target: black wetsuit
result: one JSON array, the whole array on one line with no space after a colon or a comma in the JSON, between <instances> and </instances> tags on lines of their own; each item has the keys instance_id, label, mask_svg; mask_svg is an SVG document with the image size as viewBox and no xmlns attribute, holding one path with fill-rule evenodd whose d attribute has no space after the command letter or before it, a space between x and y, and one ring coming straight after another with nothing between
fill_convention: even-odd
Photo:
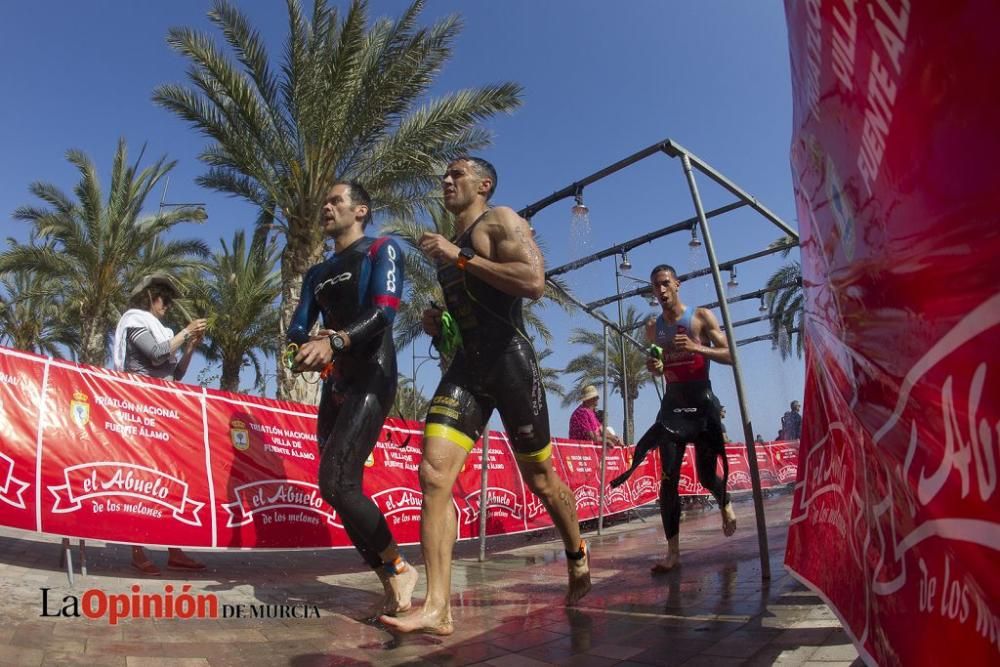
<instances>
[{"instance_id":1,"label":"black wetsuit","mask_svg":"<svg viewBox=\"0 0 1000 667\"><path fill-rule=\"evenodd\" d=\"M462 335L462 345L442 379L429 408L426 424L426 436L443 437L470 451L493 411L497 409L518 459L522 461L543 461L551 455L549 424L545 393L538 365L530 341L523 332L522 298L507 294L453 265L445 265L438 270L438 279L443 289L448 310L455 319ZM460 247L471 247L471 234L479 219L454 241Z\"/></svg>"},{"instance_id":2,"label":"black wetsuit","mask_svg":"<svg viewBox=\"0 0 1000 667\"><path fill-rule=\"evenodd\" d=\"M695 353L676 351L673 344L674 335L692 330L693 309L688 309L675 324L666 324L661 315L656 322L656 342L664 351L664 373L667 383L656 421L638 441L631 468L610 483L614 487L622 485L654 447L659 448L663 470L659 494L661 517L668 540L679 533L680 507L678 485L685 448L688 442L695 444L695 464L700 483L710 491L722 508L729 501L727 489L728 463L725 457L725 442L718 401L713 394L709 378L709 360ZM722 456L724 476L717 476L717 462Z\"/></svg>"},{"instance_id":3,"label":"black wetsuit","mask_svg":"<svg viewBox=\"0 0 1000 667\"><path fill-rule=\"evenodd\" d=\"M363 237L345 249L310 269L304 279L301 298L288 332L288 341L301 344L309 341L309 331L321 313L324 328L346 332L350 338L350 349L335 356L333 372L323 384L319 408L317 432L320 452L319 484L322 497L335 508L349 537L370 567L375 568L383 565L380 553L392 543L392 537L384 517L374 502L362 492L362 480L365 461L372 451L395 396L397 381L396 355L392 335L392 322L400 302L404 277L404 256L397 243L388 237L377 238Z\"/></svg>"}]
</instances>

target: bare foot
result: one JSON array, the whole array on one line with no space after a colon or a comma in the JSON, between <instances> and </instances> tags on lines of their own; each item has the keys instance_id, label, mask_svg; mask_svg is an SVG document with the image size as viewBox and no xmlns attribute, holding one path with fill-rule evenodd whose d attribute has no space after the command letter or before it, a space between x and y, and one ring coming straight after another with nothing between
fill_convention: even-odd
<instances>
[{"instance_id":1,"label":"bare foot","mask_svg":"<svg viewBox=\"0 0 1000 667\"><path fill-rule=\"evenodd\" d=\"M721 510L723 525L723 531L725 536L730 536L734 534L736 530L736 516L731 502L725 505Z\"/></svg>"},{"instance_id":2,"label":"bare foot","mask_svg":"<svg viewBox=\"0 0 1000 667\"><path fill-rule=\"evenodd\" d=\"M589 547L584 544L582 547L584 551L584 558L577 560L567 559L569 581L569 585L565 600L566 606L573 606L591 590L592 585L591 580L589 563L590 557Z\"/></svg>"},{"instance_id":3,"label":"bare foot","mask_svg":"<svg viewBox=\"0 0 1000 667\"><path fill-rule=\"evenodd\" d=\"M425 607L418 611L405 617L396 617L385 615L379 616L379 621L391 629L402 633L417 632L445 636L454 633L453 621L450 614L450 609L438 611L429 609Z\"/></svg>"},{"instance_id":4,"label":"bare foot","mask_svg":"<svg viewBox=\"0 0 1000 667\"><path fill-rule=\"evenodd\" d=\"M385 592L382 613L392 616L408 611L411 607L411 597L418 579L418 573L413 566L407 563L405 570L397 574L386 577L383 581Z\"/></svg>"},{"instance_id":5,"label":"bare foot","mask_svg":"<svg viewBox=\"0 0 1000 667\"><path fill-rule=\"evenodd\" d=\"M658 562L652 566L651 571L652 574L663 574L671 571L680 566L679 553L670 552L665 560Z\"/></svg>"}]
</instances>

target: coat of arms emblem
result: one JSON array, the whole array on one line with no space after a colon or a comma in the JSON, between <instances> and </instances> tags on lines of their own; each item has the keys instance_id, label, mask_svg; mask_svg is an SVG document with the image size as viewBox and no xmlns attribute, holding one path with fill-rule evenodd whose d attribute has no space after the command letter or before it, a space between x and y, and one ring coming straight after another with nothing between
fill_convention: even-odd
<instances>
[{"instance_id":1,"label":"coat of arms emblem","mask_svg":"<svg viewBox=\"0 0 1000 667\"><path fill-rule=\"evenodd\" d=\"M230 425L230 439L234 448L240 451L246 451L250 446L250 441L249 432L246 423L238 419L232 419Z\"/></svg>"},{"instance_id":2,"label":"coat of arms emblem","mask_svg":"<svg viewBox=\"0 0 1000 667\"><path fill-rule=\"evenodd\" d=\"M70 414L73 421L77 426L83 428L90 422L90 411L89 396L78 390L73 393L73 398L70 403Z\"/></svg>"}]
</instances>

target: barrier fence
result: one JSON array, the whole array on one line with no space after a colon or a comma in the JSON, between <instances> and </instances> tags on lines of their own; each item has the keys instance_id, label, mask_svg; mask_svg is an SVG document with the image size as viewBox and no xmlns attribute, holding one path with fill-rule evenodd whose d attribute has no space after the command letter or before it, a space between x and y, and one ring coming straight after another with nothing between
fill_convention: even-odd
<instances>
[{"instance_id":1,"label":"barrier fence","mask_svg":"<svg viewBox=\"0 0 1000 667\"><path fill-rule=\"evenodd\" d=\"M316 408L130 375L0 348L0 525L70 537L166 546L232 548L306 548L351 546L335 511L323 501L316 483L319 459L315 443ZM418 472L422 448L422 424L389 418L366 465L364 488L384 513L398 542L418 543L421 500ZM549 516L522 480L504 432L491 432L488 460L486 535L513 534L552 526ZM555 439L553 465L574 492L580 521L597 517L602 494L599 487L600 447L594 443ZM478 537L482 459L480 446L469 454L452 495L461 539ZM604 489L606 515L622 512L656 501L660 471L658 456L649 456L623 487ZM765 486L791 484L796 477L797 443L776 443L757 450ZM728 449L731 491L751 489L744 446L735 444ZM608 449L608 480L629 467L633 448ZM708 494L697 482L689 446L682 473L681 494Z\"/></svg>"}]
</instances>

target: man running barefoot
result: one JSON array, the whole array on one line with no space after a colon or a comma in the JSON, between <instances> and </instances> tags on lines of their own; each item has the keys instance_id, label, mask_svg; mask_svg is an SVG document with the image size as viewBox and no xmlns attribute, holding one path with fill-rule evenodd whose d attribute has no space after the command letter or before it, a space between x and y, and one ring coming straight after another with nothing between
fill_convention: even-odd
<instances>
[{"instance_id":1,"label":"man running barefoot","mask_svg":"<svg viewBox=\"0 0 1000 667\"><path fill-rule=\"evenodd\" d=\"M580 535L574 495L553 470L546 398L533 348L523 329L522 300L540 298L544 290L544 262L527 223L509 208L488 206L497 182L495 168L479 158L461 158L450 164L442 179L445 207L455 216L457 237L451 241L438 234L424 234L419 248L438 265L438 277L444 292L448 309L461 331L462 345L442 379L429 408L424 439L424 453L419 473L423 493L421 539L426 565L428 595L423 608L407 617L380 619L387 625L403 632L420 631L443 635L454 632L450 604L451 557L457 529L451 491L463 464L495 408L499 412L525 482L544 504L561 536L566 550L569 579L566 605L576 604L590 589L589 555ZM423 313L424 330L434 338L440 335L442 311L432 308Z\"/></svg>"},{"instance_id":2,"label":"man running barefoot","mask_svg":"<svg viewBox=\"0 0 1000 667\"><path fill-rule=\"evenodd\" d=\"M370 616L407 611L418 572L403 559L380 509L361 489L365 461L372 452L395 395L397 383L396 357L391 326L402 295L404 258L397 242L388 237L374 239L363 234L371 219L370 196L357 182L336 182L328 190L320 218L324 233L334 240L334 253L330 258L310 268L303 281L301 297L287 334L289 342L300 345L295 361L297 371L325 369L317 425L320 458L318 483L322 497L335 508L353 544L384 585L384 597ZM309 333L320 314L325 328L313 337Z\"/></svg>"},{"instance_id":3,"label":"man running barefoot","mask_svg":"<svg viewBox=\"0 0 1000 667\"><path fill-rule=\"evenodd\" d=\"M646 327L647 340L663 349L663 359L648 358L646 367L651 373L664 375L666 383L660 411L654 424L638 441L631 469L611 482L612 487L620 486L638 466L649 451L658 446L663 470L659 495L661 518L668 544L667 557L652 567L652 573L667 573L679 564L679 539L680 501L678 488L681 466L687 442L695 444L695 462L699 480L714 496L721 511L723 532L728 537L736 531L736 517L726 488L728 477L728 463L725 457L725 438L717 400L712 393L709 372L710 361L732 365L732 358L725 335L711 311L703 308L689 308L681 301L676 271L670 265L658 265L650 272L653 289L663 313ZM718 458L722 457L723 477L716 473Z\"/></svg>"}]
</instances>

